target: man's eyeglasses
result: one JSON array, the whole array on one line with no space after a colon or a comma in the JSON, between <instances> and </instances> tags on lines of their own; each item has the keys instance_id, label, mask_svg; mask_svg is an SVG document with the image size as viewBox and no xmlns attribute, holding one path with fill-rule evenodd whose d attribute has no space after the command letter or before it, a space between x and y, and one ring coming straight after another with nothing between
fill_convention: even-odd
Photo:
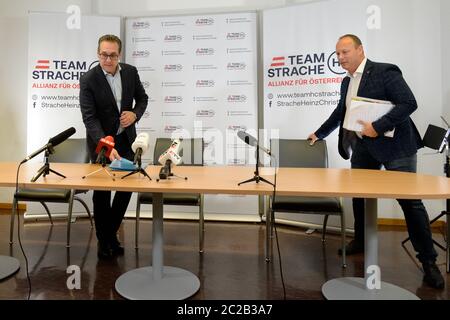
<instances>
[{"instance_id":1,"label":"man's eyeglasses","mask_svg":"<svg viewBox=\"0 0 450 320\"><path fill-rule=\"evenodd\" d=\"M119 57L120 56L114 53L109 55L105 53L100 53L99 55L100 59L105 61L109 58L111 61L115 61L118 60Z\"/></svg>"}]
</instances>

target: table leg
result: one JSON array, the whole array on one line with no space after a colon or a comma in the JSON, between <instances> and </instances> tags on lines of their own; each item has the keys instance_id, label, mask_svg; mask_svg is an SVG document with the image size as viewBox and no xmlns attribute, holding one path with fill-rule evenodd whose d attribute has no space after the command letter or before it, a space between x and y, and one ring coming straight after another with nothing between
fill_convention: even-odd
<instances>
[{"instance_id":1,"label":"table leg","mask_svg":"<svg viewBox=\"0 0 450 320\"><path fill-rule=\"evenodd\" d=\"M450 223L449 219L450 211L450 199L447 199L446 202L446 213L447 211L446 218L446 228L447 226L446 235L446 272L449 273L450 273L450 247L449 243L450 229Z\"/></svg>"},{"instance_id":2,"label":"table leg","mask_svg":"<svg viewBox=\"0 0 450 320\"><path fill-rule=\"evenodd\" d=\"M365 278L355 277L346 277L329 280L322 287L322 293L326 299L335 300L415 300L419 299L416 295L404 289L389 283L381 281L381 270L378 264L377 217L377 199L366 199L365 230Z\"/></svg>"},{"instance_id":3,"label":"table leg","mask_svg":"<svg viewBox=\"0 0 450 320\"><path fill-rule=\"evenodd\" d=\"M152 252L153 266L139 268L131 270L122 275L116 280L115 287L117 292L125 298L135 300L179 300L187 298L197 292L200 286L200 282L197 276L186 270L174 267L164 266L163 261L163 200L162 193L153 193L153 227L152 242L153 240Z\"/></svg>"}]
</instances>

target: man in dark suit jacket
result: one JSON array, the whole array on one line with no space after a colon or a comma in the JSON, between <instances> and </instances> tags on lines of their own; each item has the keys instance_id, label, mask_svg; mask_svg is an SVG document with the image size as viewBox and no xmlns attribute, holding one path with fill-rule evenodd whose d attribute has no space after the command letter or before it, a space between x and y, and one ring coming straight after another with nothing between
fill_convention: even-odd
<instances>
[{"instance_id":1,"label":"man in dark suit jacket","mask_svg":"<svg viewBox=\"0 0 450 320\"><path fill-rule=\"evenodd\" d=\"M135 123L141 118L147 108L148 98L142 85L136 68L130 65L119 62L121 51L121 41L117 36L111 35L101 36L98 42L98 50L99 64L80 78L80 105L82 116L86 129L86 136L91 162L95 162L97 157L95 150L100 139L106 136L114 136L115 146L109 157L109 161L123 157L133 161L134 154L131 147L136 137ZM107 259L124 253L117 238L117 233L131 197L131 192L116 192L111 205L111 191L93 191L94 216L98 241L98 257ZM135 104L133 108L133 100L135 100Z\"/></svg>"},{"instance_id":2,"label":"man in dark suit jacket","mask_svg":"<svg viewBox=\"0 0 450 320\"><path fill-rule=\"evenodd\" d=\"M418 108L414 95L405 81L399 68L391 64L373 62L365 58L363 47L359 38L354 35L348 34L339 38L336 47L336 53L342 67L348 72L341 85L339 104L322 126L308 137L312 144L318 139L323 139L339 126L339 153L345 159L351 158L351 167L362 169L379 169L383 166L388 170L411 172L416 172L417 160L417 150L423 146L421 138L410 116ZM425 275L424 280L427 284L435 288L444 288L444 279L435 263L437 255L433 245L428 215L421 200L413 200L397 199L404 213L411 241L419 259L422 263ZM359 121L363 128L361 132L356 133L343 128L343 124L351 98L356 96L391 101L395 106L390 112L373 122ZM354 198L353 202L355 238L346 247L347 254L356 254L364 251L364 198ZM394 137L386 137L385 133L394 129Z\"/></svg>"}]
</instances>

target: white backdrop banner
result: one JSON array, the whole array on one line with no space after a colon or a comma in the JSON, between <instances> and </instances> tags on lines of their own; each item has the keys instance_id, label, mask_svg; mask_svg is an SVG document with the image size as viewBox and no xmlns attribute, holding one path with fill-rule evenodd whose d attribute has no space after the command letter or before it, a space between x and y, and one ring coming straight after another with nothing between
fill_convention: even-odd
<instances>
[{"instance_id":1,"label":"white backdrop banner","mask_svg":"<svg viewBox=\"0 0 450 320\"><path fill-rule=\"evenodd\" d=\"M85 137L85 127L82 120L79 104L79 80L81 75L97 64L97 46L98 38L104 34L114 34L120 36L120 18L114 17L81 16L79 25L72 25L69 20L74 18L70 14L56 13L30 13L29 18L28 90L27 135L27 149L29 153L37 149L46 143L49 138L70 127L76 128L76 133L72 138L80 138ZM43 212L41 206L27 205L27 214L37 211ZM42 155L36 157L34 161L42 161ZM61 211L67 212L66 205ZM78 211L78 207L74 207L74 211Z\"/></svg>"},{"instance_id":2,"label":"white backdrop banner","mask_svg":"<svg viewBox=\"0 0 450 320\"><path fill-rule=\"evenodd\" d=\"M203 137L205 145L204 158L205 165L238 165L255 164L253 152L249 155L248 148L236 136L238 129L256 133L257 123L257 80L256 13L231 13L223 14L165 17L130 18L126 20L126 61L137 67L143 84L149 96L149 107L138 125L138 132L147 131L151 137L149 150L144 156L144 161L152 162L154 143L157 137L173 137L196 138ZM205 213L257 214L257 204L256 197L246 196L220 196L205 196Z\"/></svg>"},{"instance_id":3,"label":"white backdrop banner","mask_svg":"<svg viewBox=\"0 0 450 320\"><path fill-rule=\"evenodd\" d=\"M417 100L420 108L411 116L423 134L426 127L435 117L435 123L439 123L441 88L440 79L441 65L439 41L440 33L439 23L431 23L439 14L440 5L438 0L427 1L335 0L291 6L263 11L264 103L264 125L267 130L278 130L279 138L296 139L305 139L327 119L338 103L340 84L346 72L339 66L335 52L335 44L340 36L349 33L358 35L362 40L367 58L374 61L395 63L400 67ZM340 158L337 149L337 129L327 139L330 166L347 168L351 163ZM403 214L395 201L391 200L380 201L380 217L402 218ZM350 199L345 199L344 206L349 227L353 218ZM300 217L293 215L287 215L291 219L319 223L321 219L307 215ZM417 47L426 47L428 52L433 52L434 59L415 53ZM421 156L423 149L419 152L419 172L421 172ZM333 220L332 224L340 225L338 220ZM430 83L424 79L433 79Z\"/></svg>"},{"instance_id":4,"label":"white backdrop banner","mask_svg":"<svg viewBox=\"0 0 450 320\"><path fill-rule=\"evenodd\" d=\"M31 13L29 17L28 94L28 102L27 145L28 152L38 148L47 142L49 138L72 126L77 130L76 137L85 137L85 128L83 124L79 107L79 80L81 76L97 63L97 41L100 36L106 33L120 35L120 17L106 17L82 16L79 28L70 29L66 22L71 18L69 14L51 13Z\"/></svg>"}]
</instances>

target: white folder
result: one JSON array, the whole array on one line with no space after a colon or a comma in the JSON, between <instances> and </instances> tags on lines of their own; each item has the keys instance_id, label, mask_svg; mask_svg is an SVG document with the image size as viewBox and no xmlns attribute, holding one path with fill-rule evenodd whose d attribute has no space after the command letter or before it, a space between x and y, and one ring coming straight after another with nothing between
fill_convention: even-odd
<instances>
[{"instance_id":1,"label":"white folder","mask_svg":"<svg viewBox=\"0 0 450 320\"><path fill-rule=\"evenodd\" d=\"M388 101L367 98L361 97L352 97L350 105L347 110L343 125L344 128L351 131L362 132L363 126L357 122L359 120L369 122L373 122L377 120L389 112L395 105ZM384 135L387 137L393 137L395 128L393 130L385 132Z\"/></svg>"}]
</instances>

